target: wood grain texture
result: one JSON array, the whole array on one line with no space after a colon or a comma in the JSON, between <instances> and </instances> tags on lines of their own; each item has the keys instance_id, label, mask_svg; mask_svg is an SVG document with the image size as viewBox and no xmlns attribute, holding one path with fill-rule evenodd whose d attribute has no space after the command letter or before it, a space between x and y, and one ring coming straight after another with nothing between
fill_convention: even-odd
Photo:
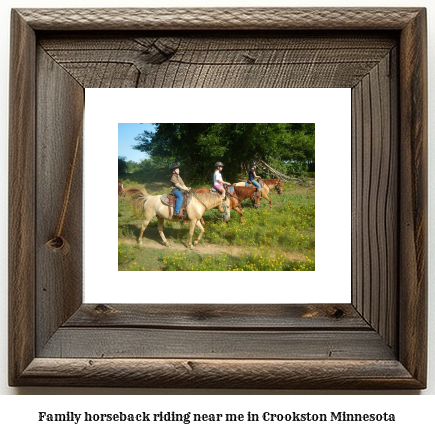
<instances>
[{"instance_id":1,"label":"wood grain texture","mask_svg":"<svg viewBox=\"0 0 435 434\"><path fill-rule=\"evenodd\" d=\"M360 360L347 361L325 360L286 361L272 360L266 363L262 360L145 359L51 359L35 358L24 372L18 383L28 385L81 386L118 387L201 388L252 389L290 389L294 388L305 389L355 389L356 385L361 388L376 389L418 389L422 385L413 378L398 361Z\"/></svg>"},{"instance_id":2,"label":"wood grain texture","mask_svg":"<svg viewBox=\"0 0 435 434\"><path fill-rule=\"evenodd\" d=\"M88 327L94 325L101 327L133 327L167 329L204 330L277 330L281 331L296 330L369 330L372 329L351 305L325 305L319 304L299 305L271 304L267 305L259 304L252 305L246 304L241 305L197 304L192 305L180 304L84 304L65 322L64 327Z\"/></svg>"},{"instance_id":3,"label":"wood grain texture","mask_svg":"<svg viewBox=\"0 0 435 434\"><path fill-rule=\"evenodd\" d=\"M131 34L127 37L114 34L107 36L87 34L76 38L73 34L51 37L43 36L39 41L44 50L84 87L103 87L222 88L282 88L286 87L299 88L317 87L326 88L346 87L351 88L361 81L389 52L397 43L397 38L380 34L372 34L368 36L350 32L342 34L324 33L268 33L267 35L226 31L225 37L218 33L212 33L199 37L181 35L168 37L153 33L145 37L141 34Z\"/></svg>"},{"instance_id":4,"label":"wood grain texture","mask_svg":"<svg viewBox=\"0 0 435 434\"><path fill-rule=\"evenodd\" d=\"M35 344L34 340L35 326L35 303L33 290L35 275L35 211L34 207L35 185L35 83L33 79L35 72L36 42L34 33L27 24L16 13L12 13L11 22L10 100L9 139L10 143L9 164L9 254L8 262L9 270L9 379L16 378L35 357Z\"/></svg>"},{"instance_id":5,"label":"wood grain texture","mask_svg":"<svg viewBox=\"0 0 435 434\"><path fill-rule=\"evenodd\" d=\"M84 89L38 46L37 55L37 134L36 141L38 151L36 161L36 224L37 228L36 239L36 286L37 352L41 349L50 337L72 314L81 305L83 281L82 272L83 248L82 227L83 202L82 198L83 180L82 147L80 147L79 162L74 171L71 193L69 198L63 235L71 247L68 254L54 253L46 248L45 243L55 235L62 207L64 194L71 166L77 138L82 136L82 122L84 107ZM48 310L53 315L44 315Z\"/></svg>"},{"instance_id":6,"label":"wood grain texture","mask_svg":"<svg viewBox=\"0 0 435 434\"><path fill-rule=\"evenodd\" d=\"M10 246L10 385L28 385L146 387L293 388L424 388L426 384L427 286L426 272L427 214L427 121L426 18L424 9L312 9L106 10L21 10L13 12L11 104L11 149L11 166L23 179L20 192L28 203L11 199L11 233L19 242ZM66 231L73 244L70 257L51 257L41 246L54 231L76 133L81 127L84 87L347 87L352 87L352 235L352 305L242 305L228 306L184 305L81 305L81 182L75 183ZM21 234L22 223L32 236L30 242Z\"/></svg>"},{"instance_id":7,"label":"wood grain texture","mask_svg":"<svg viewBox=\"0 0 435 434\"><path fill-rule=\"evenodd\" d=\"M187 9L183 8L127 9L45 9L18 9L18 13L36 30L88 30L152 30L156 29L175 30L244 30L284 30L307 29L311 30L334 29L344 30L349 29L377 29L400 30L406 27L420 12L421 8L242 8L207 8Z\"/></svg>"},{"instance_id":8,"label":"wood grain texture","mask_svg":"<svg viewBox=\"0 0 435 434\"><path fill-rule=\"evenodd\" d=\"M88 327L58 329L38 354L39 357L61 358L83 357L96 358L131 358L135 357L146 358L201 358L226 359L263 359L272 360L276 359L299 360L316 359L326 360L332 358L342 360L354 359L363 360L395 360L395 355L375 330L352 331L308 330L297 331L261 330L246 331L236 328L225 330L201 330L112 327L109 334L106 328Z\"/></svg>"},{"instance_id":9,"label":"wood grain texture","mask_svg":"<svg viewBox=\"0 0 435 434\"><path fill-rule=\"evenodd\" d=\"M402 65L400 77L401 96L400 101L401 116L400 120L401 148L402 163L400 181L401 202L400 217L400 244L407 247L401 249L399 258L400 268L400 332L399 358L417 378L426 379L427 333L427 139L427 43L426 14L424 9L407 27L401 34L401 50L400 61Z\"/></svg>"},{"instance_id":10,"label":"wood grain texture","mask_svg":"<svg viewBox=\"0 0 435 434\"><path fill-rule=\"evenodd\" d=\"M397 216L399 205L398 183L399 167L397 141L398 110L390 103L397 100L398 87L397 74L391 72L391 62L397 65L395 47L352 89L353 109L352 138L353 142L352 203L352 244L353 266L356 271L352 289L355 307L374 329L378 331L392 348L397 348L397 312L394 306L397 291L399 267L397 252L398 225Z\"/></svg>"}]
</instances>

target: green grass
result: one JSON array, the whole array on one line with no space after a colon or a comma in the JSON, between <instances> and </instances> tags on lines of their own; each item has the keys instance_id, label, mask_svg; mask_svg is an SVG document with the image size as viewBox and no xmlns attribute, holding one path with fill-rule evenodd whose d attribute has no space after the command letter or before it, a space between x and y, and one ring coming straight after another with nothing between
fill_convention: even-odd
<instances>
[{"instance_id":1,"label":"green grass","mask_svg":"<svg viewBox=\"0 0 435 434\"><path fill-rule=\"evenodd\" d=\"M204 214L205 230L200 245L219 246L221 251L225 246L240 248L245 252L237 257L227 254L201 255L194 251L164 251L146 247L140 248L135 243L139 235L142 219L133 212L128 199L121 197L118 202L118 234L119 242L129 242L124 244L119 244L118 250L119 258L118 264L120 270L214 270L218 271L241 270L279 270L283 271L304 270L315 270L315 187L301 187L284 183L284 194L280 195L270 191L269 196L274 206L271 210L268 202L263 199L258 210L252 208L249 200L243 202L244 224L240 224L240 215L231 210L231 220L227 223L215 219L212 214L218 215L218 211L208 211ZM188 225L164 221L164 231L167 239L175 243L186 245L189 229ZM152 219L145 232L145 238L161 245L161 239L157 229L157 219ZM168 187L160 182L145 186L150 194L168 193ZM290 260L292 253L297 253L302 261ZM199 232L195 229L195 239ZM128 180L123 182L129 187Z\"/></svg>"},{"instance_id":2,"label":"green grass","mask_svg":"<svg viewBox=\"0 0 435 434\"><path fill-rule=\"evenodd\" d=\"M135 245L120 243L118 246L118 271L156 271L163 270L164 265L161 259L161 254L155 249L144 249L135 244Z\"/></svg>"},{"instance_id":3,"label":"green grass","mask_svg":"<svg viewBox=\"0 0 435 434\"><path fill-rule=\"evenodd\" d=\"M233 256L225 253L221 253L217 255L193 255L183 252L178 252L162 257L163 262L167 271L233 271L314 271L314 262L306 256L306 261L290 261L286 259L283 254L271 254L270 250L260 249L249 253L245 253L239 256Z\"/></svg>"},{"instance_id":4,"label":"green grass","mask_svg":"<svg viewBox=\"0 0 435 434\"><path fill-rule=\"evenodd\" d=\"M118 245L118 271L125 271L218 271L314 271L314 261L308 257L305 257L305 261L293 261L286 259L284 253L268 249L252 249L238 256L233 256L226 253L220 253L215 255L207 254L201 254L195 251L177 251L167 250L163 251L150 248L141 248L136 245L132 246L127 244L122 243Z\"/></svg>"},{"instance_id":5,"label":"green grass","mask_svg":"<svg viewBox=\"0 0 435 434\"><path fill-rule=\"evenodd\" d=\"M226 225L206 217L208 230L204 235L205 240L214 243L227 243L231 245L266 247L283 247L290 251L308 253L314 252L315 244L315 221L314 188L308 189L303 193L293 191L288 186L283 195L271 194L269 196L274 204L271 210L267 202L262 199L260 208L256 210L248 206L244 207L244 224L240 225L240 217L232 210L230 223Z\"/></svg>"}]
</instances>

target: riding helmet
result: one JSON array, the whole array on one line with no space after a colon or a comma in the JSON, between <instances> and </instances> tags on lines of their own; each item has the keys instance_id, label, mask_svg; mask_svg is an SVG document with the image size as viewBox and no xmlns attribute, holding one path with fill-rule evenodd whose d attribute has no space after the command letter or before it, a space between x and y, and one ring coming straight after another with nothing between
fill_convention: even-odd
<instances>
[{"instance_id":1,"label":"riding helmet","mask_svg":"<svg viewBox=\"0 0 435 434\"><path fill-rule=\"evenodd\" d=\"M251 167L257 164L254 160L253 162L250 162L250 165Z\"/></svg>"},{"instance_id":2,"label":"riding helmet","mask_svg":"<svg viewBox=\"0 0 435 434\"><path fill-rule=\"evenodd\" d=\"M222 162L218 162L216 163L215 164L215 168L222 167L224 167L224 164Z\"/></svg>"},{"instance_id":3,"label":"riding helmet","mask_svg":"<svg viewBox=\"0 0 435 434\"><path fill-rule=\"evenodd\" d=\"M178 165L180 164L171 164L173 165L169 166L169 169L171 172L177 168L181 167Z\"/></svg>"}]
</instances>

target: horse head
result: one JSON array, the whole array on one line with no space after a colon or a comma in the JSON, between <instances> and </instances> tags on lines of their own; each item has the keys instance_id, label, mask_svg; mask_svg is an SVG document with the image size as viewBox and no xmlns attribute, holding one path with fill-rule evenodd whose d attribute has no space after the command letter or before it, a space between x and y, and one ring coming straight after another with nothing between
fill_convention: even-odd
<instances>
[{"instance_id":1,"label":"horse head","mask_svg":"<svg viewBox=\"0 0 435 434\"><path fill-rule=\"evenodd\" d=\"M279 195L282 194L282 181L283 180L279 179L276 187L277 189L277 191Z\"/></svg>"},{"instance_id":2,"label":"horse head","mask_svg":"<svg viewBox=\"0 0 435 434\"><path fill-rule=\"evenodd\" d=\"M222 218L223 216L224 221L229 221L230 219L230 209L231 211L230 200L228 196L222 202L222 204L218 207L219 213L220 211Z\"/></svg>"},{"instance_id":3,"label":"horse head","mask_svg":"<svg viewBox=\"0 0 435 434\"><path fill-rule=\"evenodd\" d=\"M256 190L252 193L251 200L253 204L254 209L258 209L260 205L261 195L261 193Z\"/></svg>"}]
</instances>

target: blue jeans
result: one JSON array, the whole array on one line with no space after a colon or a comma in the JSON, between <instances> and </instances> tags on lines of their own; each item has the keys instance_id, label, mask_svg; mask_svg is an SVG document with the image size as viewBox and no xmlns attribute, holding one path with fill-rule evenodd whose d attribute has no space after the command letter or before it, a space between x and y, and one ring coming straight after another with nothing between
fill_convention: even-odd
<instances>
[{"instance_id":1,"label":"blue jeans","mask_svg":"<svg viewBox=\"0 0 435 434\"><path fill-rule=\"evenodd\" d=\"M252 184L256 186L259 192L261 191L261 187L259 183L255 180L251 180Z\"/></svg>"},{"instance_id":2,"label":"blue jeans","mask_svg":"<svg viewBox=\"0 0 435 434\"><path fill-rule=\"evenodd\" d=\"M183 199L182 191L180 189L174 188L172 191L175 196L176 196L176 200L174 214L179 214L180 210L182 205Z\"/></svg>"}]
</instances>

